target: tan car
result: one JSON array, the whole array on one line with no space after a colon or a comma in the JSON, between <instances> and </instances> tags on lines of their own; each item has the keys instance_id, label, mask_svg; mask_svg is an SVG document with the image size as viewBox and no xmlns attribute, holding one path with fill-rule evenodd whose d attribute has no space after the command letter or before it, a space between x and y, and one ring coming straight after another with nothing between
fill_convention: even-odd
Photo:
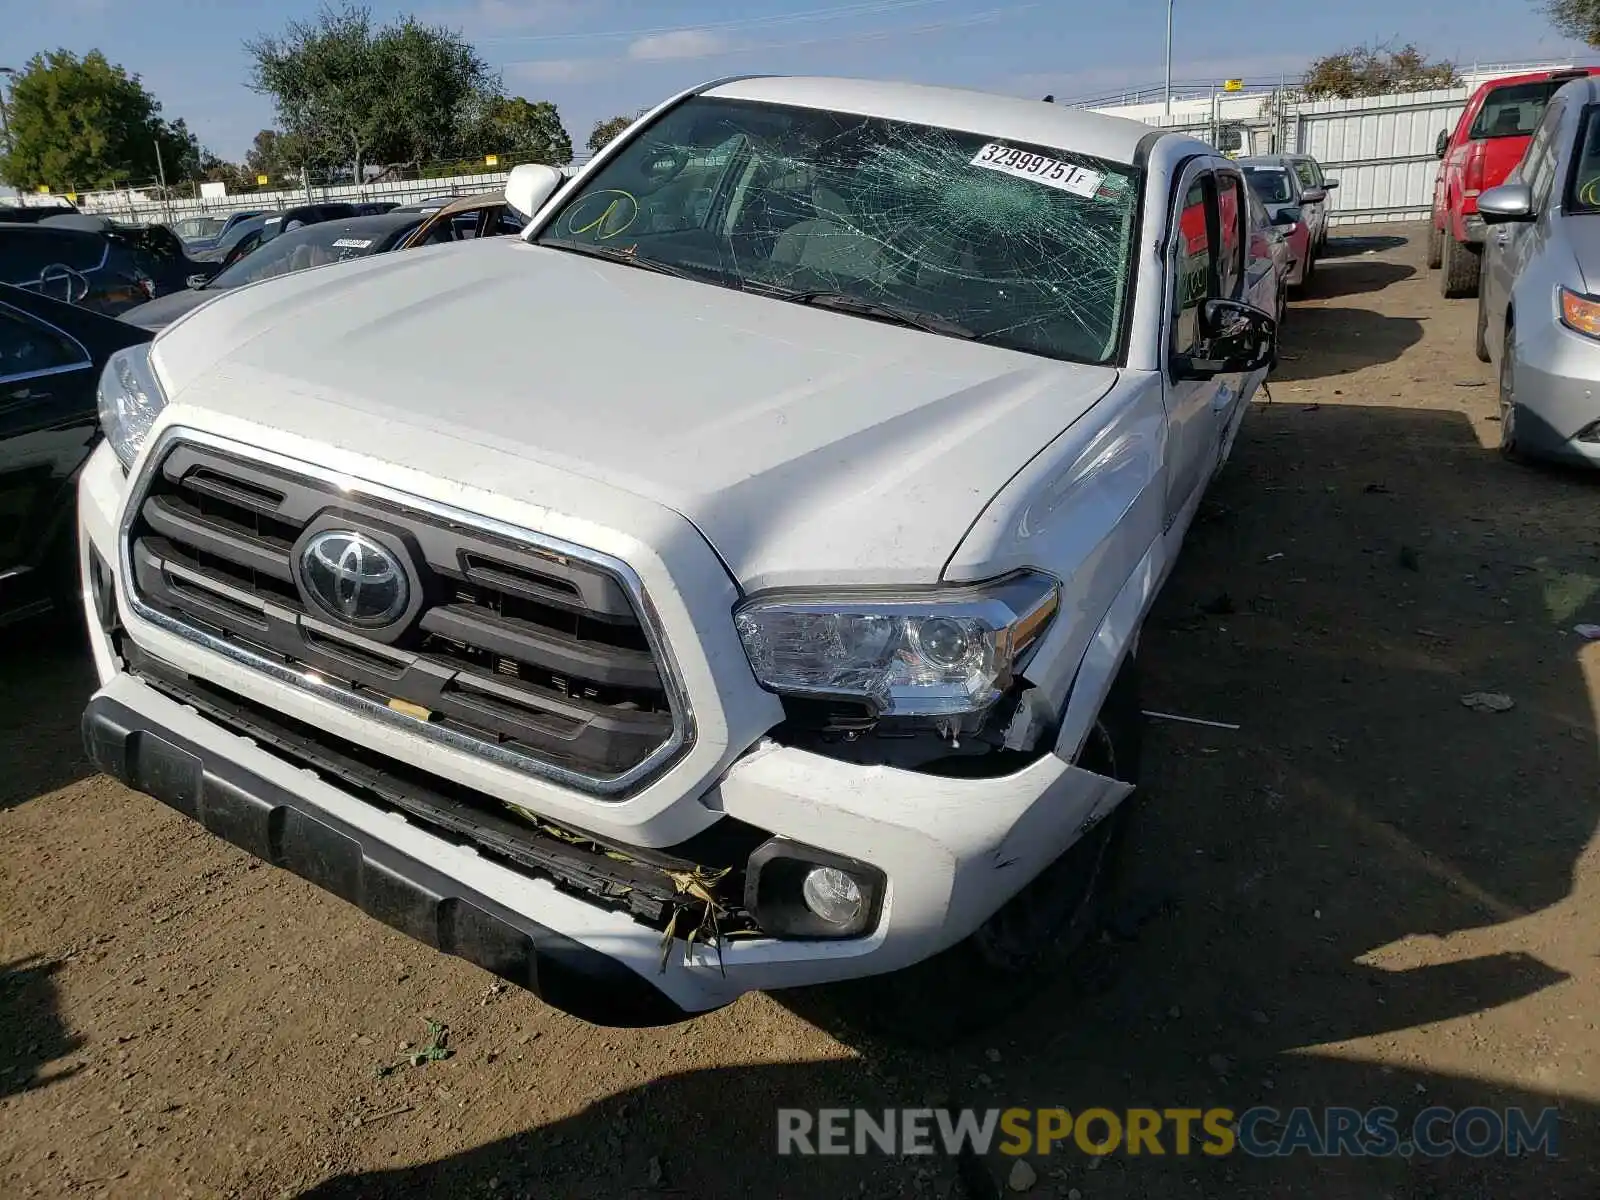
<instances>
[{"instance_id":1,"label":"tan car","mask_svg":"<svg viewBox=\"0 0 1600 1200\"><path fill-rule=\"evenodd\" d=\"M504 191L494 191L459 198L432 213L395 248L402 249L484 237L519 233L527 223L507 203Z\"/></svg>"}]
</instances>

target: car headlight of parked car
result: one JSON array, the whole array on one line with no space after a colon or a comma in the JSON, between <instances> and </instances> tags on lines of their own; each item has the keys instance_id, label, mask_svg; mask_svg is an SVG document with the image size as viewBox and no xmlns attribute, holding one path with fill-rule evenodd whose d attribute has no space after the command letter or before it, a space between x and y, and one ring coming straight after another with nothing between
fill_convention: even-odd
<instances>
[{"instance_id":1,"label":"car headlight of parked car","mask_svg":"<svg viewBox=\"0 0 1600 1200\"><path fill-rule=\"evenodd\" d=\"M1561 320L1564 325L1576 332L1592 338L1600 339L1600 301L1580 294L1563 287L1558 287Z\"/></svg>"},{"instance_id":2,"label":"car headlight of parked car","mask_svg":"<svg viewBox=\"0 0 1600 1200\"><path fill-rule=\"evenodd\" d=\"M985 584L927 590L776 594L751 600L736 611L735 621L755 676L765 688L789 696L858 700L878 717L955 716L982 711L997 700L1010 684L1019 658L1040 636L1059 606L1059 584L1052 576L1023 571Z\"/></svg>"},{"instance_id":3,"label":"car headlight of parked car","mask_svg":"<svg viewBox=\"0 0 1600 1200\"><path fill-rule=\"evenodd\" d=\"M97 398L100 424L108 442L125 471L130 468L157 416L166 403L165 395L151 365L149 343L121 349L111 355L101 375Z\"/></svg>"}]
</instances>

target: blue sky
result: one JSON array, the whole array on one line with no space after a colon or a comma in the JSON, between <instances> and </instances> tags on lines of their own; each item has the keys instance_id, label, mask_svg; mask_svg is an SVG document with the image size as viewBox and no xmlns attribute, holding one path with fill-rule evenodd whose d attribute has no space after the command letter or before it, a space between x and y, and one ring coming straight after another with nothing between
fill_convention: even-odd
<instances>
[{"instance_id":1,"label":"blue sky","mask_svg":"<svg viewBox=\"0 0 1600 1200\"><path fill-rule=\"evenodd\" d=\"M739 72L829 73L916 80L1067 99L1161 81L1166 0L650 0L419 0L414 6L373 0L371 8L380 22L404 12L461 29L504 78L509 92L556 102L575 143L580 146L597 118L630 112L696 81ZM40 49L100 50L143 78L170 117L183 117L211 150L238 160L256 131L272 121L270 102L248 90L242 40L317 11L313 0L51 0L47 3L10 3L0 27L0 65L17 66ZM1556 36L1531 0L1341 0L1175 0L1174 77L1179 80L1294 77L1310 58L1363 41L1415 41L1428 55L1453 57L1463 65L1594 54Z\"/></svg>"}]
</instances>

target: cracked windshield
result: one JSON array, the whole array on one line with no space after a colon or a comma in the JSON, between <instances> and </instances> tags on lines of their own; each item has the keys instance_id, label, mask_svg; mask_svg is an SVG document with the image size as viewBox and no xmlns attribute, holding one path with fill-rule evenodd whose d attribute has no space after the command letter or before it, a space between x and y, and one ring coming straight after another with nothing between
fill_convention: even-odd
<instances>
[{"instance_id":1,"label":"cracked windshield","mask_svg":"<svg viewBox=\"0 0 1600 1200\"><path fill-rule=\"evenodd\" d=\"M1024 146L978 135L840 113L700 99L674 109L597 173L537 238L541 244L629 257L644 265L726 286L849 311L1056 358L1101 364L1115 357L1127 298L1137 192L1130 169L1054 148Z\"/></svg>"}]
</instances>

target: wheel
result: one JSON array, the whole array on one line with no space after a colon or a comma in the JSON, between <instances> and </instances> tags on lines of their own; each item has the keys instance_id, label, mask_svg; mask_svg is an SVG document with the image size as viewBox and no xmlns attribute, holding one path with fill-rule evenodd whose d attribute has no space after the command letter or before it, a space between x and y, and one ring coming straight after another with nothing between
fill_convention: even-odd
<instances>
[{"instance_id":1,"label":"wheel","mask_svg":"<svg viewBox=\"0 0 1600 1200\"><path fill-rule=\"evenodd\" d=\"M1427 266L1431 269L1440 269L1442 262L1444 229L1436 225L1430 225L1427 244Z\"/></svg>"},{"instance_id":2,"label":"wheel","mask_svg":"<svg viewBox=\"0 0 1600 1200\"><path fill-rule=\"evenodd\" d=\"M890 975L835 985L832 998L845 1021L896 1041L917 1045L946 1045L1001 1020L1066 971L1079 951L1105 926L1109 896L1116 880L1137 791L1082 836L964 941L931 958ZM1131 657L1118 675L1077 760L1079 766L1128 783L1136 783L1142 730L1135 665Z\"/></svg>"},{"instance_id":3,"label":"wheel","mask_svg":"<svg viewBox=\"0 0 1600 1200\"><path fill-rule=\"evenodd\" d=\"M1441 294L1446 298L1462 298L1475 295L1478 290L1481 265L1481 251L1458 242L1448 230L1443 235L1442 267L1440 277Z\"/></svg>"},{"instance_id":4,"label":"wheel","mask_svg":"<svg viewBox=\"0 0 1600 1200\"><path fill-rule=\"evenodd\" d=\"M1475 354L1481 362L1488 363L1492 361L1486 342L1486 334L1488 314L1484 297L1480 288L1477 307L1477 317L1475 335Z\"/></svg>"},{"instance_id":5,"label":"wheel","mask_svg":"<svg viewBox=\"0 0 1600 1200\"><path fill-rule=\"evenodd\" d=\"M1514 377L1515 335L1514 326L1508 322L1502 347L1498 383L1498 403L1500 419L1500 437L1498 450L1501 456L1509 461L1520 463L1526 462L1527 458L1518 445L1516 427L1517 407L1515 401Z\"/></svg>"}]
</instances>

